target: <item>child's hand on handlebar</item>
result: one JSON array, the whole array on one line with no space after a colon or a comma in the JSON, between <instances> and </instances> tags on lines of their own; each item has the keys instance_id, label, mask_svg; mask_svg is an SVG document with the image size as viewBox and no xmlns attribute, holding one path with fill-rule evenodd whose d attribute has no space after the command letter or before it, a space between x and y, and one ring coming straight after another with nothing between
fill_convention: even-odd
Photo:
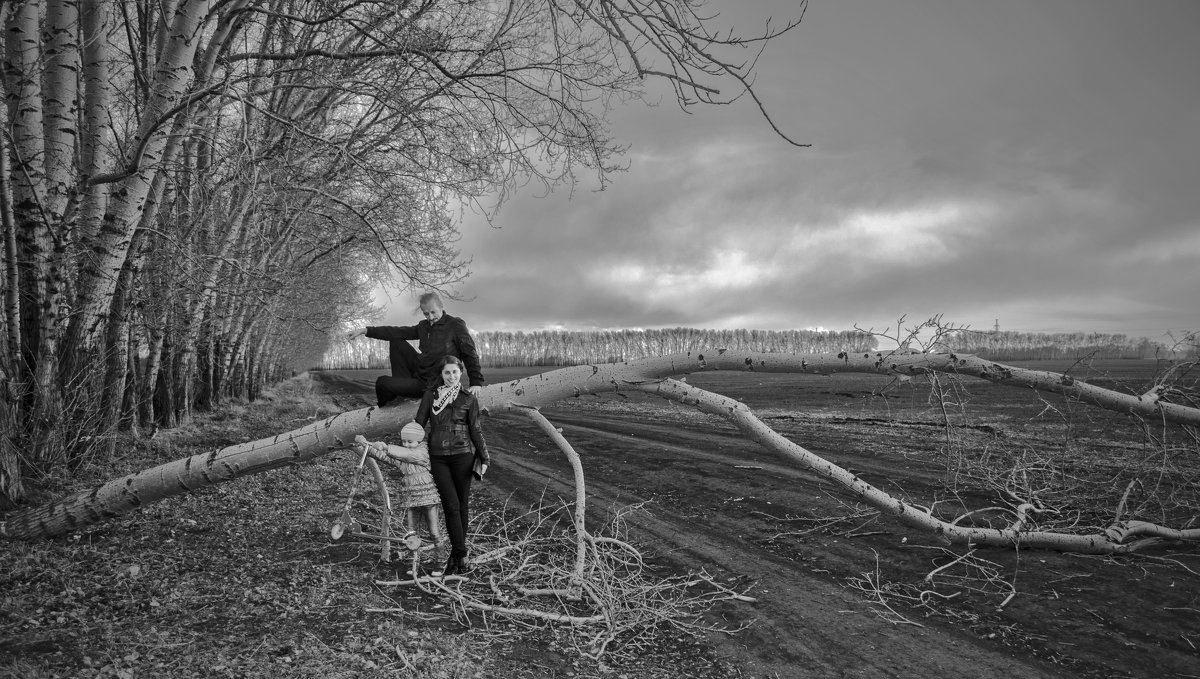
<instances>
[{"instance_id":1,"label":"child's hand on handlebar","mask_svg":"<svg viewBox=\"0 0 1200 679\"><path fill-rule=\"evenodd\" d=\"M386 443L382 442L373 442L367 441L361 434L355 436L355 443L356 447L365 447L368 455L377 460L386 461L390 458L387 453L388 447Z\"/></svg>"}]
</instances>

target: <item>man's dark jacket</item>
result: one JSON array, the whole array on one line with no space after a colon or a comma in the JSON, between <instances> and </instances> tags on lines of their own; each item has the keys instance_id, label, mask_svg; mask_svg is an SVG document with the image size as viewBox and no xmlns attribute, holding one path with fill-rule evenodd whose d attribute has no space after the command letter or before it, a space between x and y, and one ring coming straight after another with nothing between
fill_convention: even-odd
<instances>
[{"instance_id":1,"label":"man's dark jacket","mask_svg":"<svg viewBox=\"0 0 1200 679\"><path fill-rule=\"evenodd\" d=\"M454 356L462 360L465 366L470 386L485 386L486 382L481 369L478 351L465 323L462 319L444 313L434 324L424 319L414 326L367 326L366 337L389 341L389 358L395 377L398 365L404 365L406 359L398 343L410 340L418 340L417 378L429 384L438 377L438 365L445 356Z\"/></svg>"}]
</instances>

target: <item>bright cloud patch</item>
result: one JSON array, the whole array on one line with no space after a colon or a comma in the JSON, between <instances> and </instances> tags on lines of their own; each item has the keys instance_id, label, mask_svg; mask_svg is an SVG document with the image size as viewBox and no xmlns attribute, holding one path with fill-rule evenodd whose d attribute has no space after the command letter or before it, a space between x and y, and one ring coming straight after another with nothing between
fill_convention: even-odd
<instances>
[{"instance_id":1,"label":"bright cloud patch","mask_svg":"<svg viewBox=\"0 0 1200 679\"><path fill-rule=\"evenodd\" d=\"M639 262L628 262L599 271L597 275L606 284L629 290L641 290L646 297L653 301L665 301L683 296L749 288L773 277L778 272L773 265L750 261L750 255L742 250L733 249L713 253L708 261L693 268L686 268L678 265L662 268Z\"/></svg>"},{"instance_id":2,"label":"bright cloud patch","mask_svg":"<svg viewBox=\"0 0 1200 679\"><path fill-rule=\"evenodd\" d=\"M790 242L791 248L798 251L815 251L852 255L873 260L895 260L899 258L918 257L926 263L932 258L943 260L954 257L954 249L950 243L953 237L969 236L981 230L983 221L994 212L986 206L955 202L933 204L883 211L861 211L852 213L835 223L820 227L800 226Z\"/></svg>"}]
</instances>

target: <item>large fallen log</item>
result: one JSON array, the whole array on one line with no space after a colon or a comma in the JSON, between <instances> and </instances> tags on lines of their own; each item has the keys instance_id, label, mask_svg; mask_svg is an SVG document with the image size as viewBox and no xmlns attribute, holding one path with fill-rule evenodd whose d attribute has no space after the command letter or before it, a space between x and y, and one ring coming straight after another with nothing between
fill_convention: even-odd
<instances>
[{"instance_id":1,"label":"large fallen log","mask_svg":"<svg viewBox=\"0 0 1200 679\"><path fill-rule=\"evenodd\" d=\"M847 372L910 376L931 373L951 373L970 376L1005 385L1061 394L1065 397L1113 411L1189 427L1200 426L1200 409L1164 400L1159 389L1141 395L1123 394L1058 373L1030 370L964 355L948 353L886 352L800 355L773 353L736 352L716 349L704 352L677 354L616 363L574 366L488 386L479 393L482 409L492 413L517 407L538 408L583 395L634 389L636 385L697 372L719 370L753 372L828 374ZM372 439L398 430L416 414L414 402L392 408L371 407L343 413L293 431L184 458L114 480L43 506L16 511L0 523L0 538L30 540L60 536L163 499L254 474L301 463L350 446L356 433ZM1171 529L1129 526L1130 534L1161 533L1178 537Z\"/></svg>"}]
</instances>

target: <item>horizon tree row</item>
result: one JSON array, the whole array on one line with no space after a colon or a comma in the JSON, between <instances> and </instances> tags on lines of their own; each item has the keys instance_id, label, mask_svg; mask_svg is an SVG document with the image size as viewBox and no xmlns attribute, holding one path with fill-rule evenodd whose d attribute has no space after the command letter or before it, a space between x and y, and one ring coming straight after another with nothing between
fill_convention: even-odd
<instances>
[{"instance_id":1,"label":"horizon tree row","mask_svg":"<svg viewBox=\"0 0 1200 679\"><path fill-rule=\"evenodd\" d=\"M805 354L876 351L878 336L860 330L838 331L795 330L718 330L675 327L658 329L493 331L473 332L485 367L562 366L630 360L658 355L680 353L715 347L770 353ZM1116 359L1196 359L1197 344L1190 333L1177 342L1167 343L1117 333L1056 333L969 331L947 332L938 343L938 347L991 360ZM367 339L332 344L319 362L311 365L320 369L389 369L387 345Z\"/></svg>"},{"instance_id":2,"label":"horizon tree row","mask_svg":"<svg viewBox=\"0 0 1200 679\"><path fill-rule=\"evenodd\" d=\"M1028 360L1075 359L1087 356L1097 359L1147 359L1154 358L1173 359L1195 357L1196 343L1185 335L1179 342L1168 336L1170 344L1143 337L1133 337L1119 333L1076 332L1072 333L1044 333L1009 331L980 331L960 330L945 334L941 342L954 351L972 354L994 360Z\"/></svg>"},{"instance_id":3,"label":"horizon tree row","mask_svg":"<svg viewBox=\"0 0 1200 679\"><path fill-rule=\"evenodd\" d=\"M814 353L845 351L859 352L875 350L875 336L859 331L704 329L676 327L659 329L494 331L472 332L484 367L564 366L632 360L660 355L692 352L715 347L761 352ZM331 346L317 367L324 369L385 369L389 367L386 343L359 339Z\"/></svg>"}]
</instances>

